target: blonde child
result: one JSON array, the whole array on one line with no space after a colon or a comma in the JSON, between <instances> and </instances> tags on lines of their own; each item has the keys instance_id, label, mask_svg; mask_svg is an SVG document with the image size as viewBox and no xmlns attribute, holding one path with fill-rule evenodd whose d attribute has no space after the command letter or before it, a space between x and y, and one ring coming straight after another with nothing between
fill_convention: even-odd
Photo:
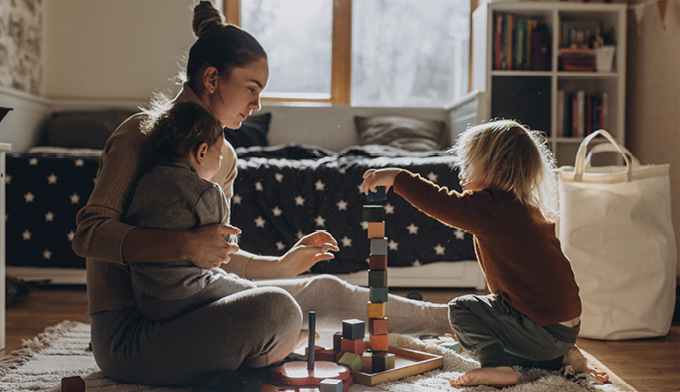
<instances>
[{"instance_id":1,"label":"blonde child","mask_svg":"<svg viewBox=\"0 0 680 392\"><path fill-rule=\"evenodd\" d=\"M462 347L481 364L481 368L472 370L449 382L454 386L492 385L507 386L517 384L518 378L512 366L534 367L552 370L560 369L564 365L571 365L576 372L593 372L601 382L609 377L590 368L585 358L575 344L580 325L581 305L578 288L569 261L562 252L555 231L554 219L557 208L552 155L539 134L514 121L500 120L469 128L459 138L452 150L456 158L462 193L442 187L406 170L391 168L366 171L362 185L363 192L375 191L376 186L390 187L421 211L448 225L465 230L473 235L477 257L486 277L491 295L464 295L449 302L449 321Z\"/></svg>"}]
</instances>

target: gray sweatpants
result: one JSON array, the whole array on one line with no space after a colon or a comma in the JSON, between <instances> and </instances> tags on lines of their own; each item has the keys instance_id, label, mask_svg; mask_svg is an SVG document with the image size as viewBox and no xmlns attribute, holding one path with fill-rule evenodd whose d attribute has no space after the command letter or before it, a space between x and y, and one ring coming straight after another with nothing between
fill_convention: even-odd
<instances>
[{"instance_id":1,"label":"gray sweatpants","mask_svg":"<svg viewBox=\"0 0 680 392\"><path fill-rule=\"evenodd\" d=\"M204 384L214 379L221 370L235 369L244 363L252 367L263 367L279 361L290 352L299 334L308 311L315 310L317 328L341 330L343 319L358 318L367 321L366 315L369 290L348 283L331 275L254 282L258 287L231 295L165 322L155 322L145 319L136 307L91 314L92 326L92 346L95 359L103 374L120 382L172 386ZM390 331L407 334L428 333L442 334L448 330L447 305L411 300L391 294L386 309Z\"/></svg>"},{"instance_id":2,"label":"gray sweatpants","mask_svg":"<svg viewBox=\"0 0 680 392\"><path fill-rule=\"evenodd\" d=\"M573 347L581 325L572 328L557 324L541 327L528 317L511 306L501 298L490 294L485 296L475 295L466 295L455 298L449 302L449 321L461 345L471 357L479 361L482 367L518 366L557 370L561 368L563 356Z\"/></svg>"}]
</instances>

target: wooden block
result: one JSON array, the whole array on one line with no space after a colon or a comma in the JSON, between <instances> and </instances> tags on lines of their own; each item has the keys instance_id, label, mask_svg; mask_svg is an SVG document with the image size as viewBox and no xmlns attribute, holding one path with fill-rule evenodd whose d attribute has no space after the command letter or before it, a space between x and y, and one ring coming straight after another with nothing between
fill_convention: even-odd
<instances>
[{"instance_id":1,"label":"wooden block","mask_svg":"<svg viewBox=\"0 0 680 392\"><path fill-rule=\"evenodd\" d=\"M385 212L384 207L381 205L363 205L362 215L363 221L372 222L384 222Z\"/></svg>"},{"instance_id":2,"label":"wooden block","mask_svg":"<svg viewBox=\"0 0 680 392\"><path fill-rule=\"evenodd\" d=\"M73 376L71 377L62 378L61 387L61 392L85 392L85 381L79 376Z\"/></svg>"},{"instance_id":3,"label":"wooden block","mask_svg":"<svg viewBox=\"0 0 680 392\"><path fill-rule=\"evenodd\" d=\"M388 255L373 255L369 256L369 268L372 270L386 270L388 265L387 256Z\"/></svg>"},{"instance_id":4,"label":"wooden block","mask_svg":"<svg viewBox=\"0 0 680 392\"><path fill-rule=\"evenodd\" d=\"M368 326L370 335L371 334L379 335L383 335L388 333L388 318L383 318L379 319L377 318L373 318L368 320Z\"/></svg>"},{"instance_id":5,"label":"wooden block","mask_svg":"<svg viewBox=\"0 0 680 392\"><path fill-rule=\"evenodd\" d=\"M317 350L315 354L315 358L320 361L325 361L336 362L338 358L339 351L329 350L324 349L320 350Z\"/></svg>"},{"instance_id":6,"label":"wooden block","mask_svg":"<svg viewBox=\"0 0 680 392\"><path fill-rule=\"evenodd\" d=\"M386 370L395 369L396 358L393 353L385 352L379 352L377 353L373 353L373 360L372 364L374 373L381 372Z\"/></svg>"},{"instance_id":7,"label":"wooden block","mask_svg":"<svg viewBox=\"0 0 680 392\"><path fill-rule=\"evenodd\" d=\"M360 371L363 365L360 355L355 353L349 352L345 352L339 360L338 359L338 364L346 367L354 371Z\"/></svg>"},{"instance_id":8,"label":"wooden block","mask_svg":"<svg viewBox=\"0 0 680 392\"><path fill-rule=\"evenodd\" d=\"M388 249L388 243L387 238L371 238L370 241L370 255L387 255Z\"/></svg>"},{"instance_id":9,"label":"wooden block","mask_svg":"<svg viewBox=\"0 0 680 392\"><path fill-rule=\"evenodd\" d=\"M382 201L386 200L386 187L384 186L377 186L376 188L376 192L373 192L369 190L369 194L367 196L367 201L371 202L374 201Z\"/></svg>"},{"instance_id":10,"label":"wooden block","mask_svg":"<svg viewBox=\"0 0 680 392\"><path fill-rule=\"evenodd\" d=\"M451 350L456 352L460 354L460 346L459 342L442 342L440 345L440 346Z\"/></svg>"},{"instance_id":11,"label":"wooden block","mask_svg":"<svg viewBox=\"0 0 680 392\"><path fill-rule=\"evenodd\" d=\"M341 340L343 336L343 332L335 332L333 338L333 350L336 351L341 351Z\"/></svg>"},{"instance_id":12,"label":"wooden block","mask_svg":"<svg viewBox=\"0 0 680 392\"><path fill-rule=\"evenodd\" d=\"M361 354L363 351L363 339L353 340L343 338L341 340L341 352L351 352L357 354Z\"/></svg>"},{"instance_id":13,"label":"wooden block","mask_svg":"<svg viewBox=\"0 0 680 392\"><path fill-rule=\"evenodd\" d=\"M369 287L387 287L387 270L368 270L368 283Z\"/></svg>"},{"instance_id":14,"label":"wooden block","mask_svg":"<svg viewBox=\"0 0 680 392\"><path fill-rule=\"evenodd\" d=\"M361 371L365 373L372 373L372 353L370 352L363 352L361 356L362 362L362 367Z\"/></svg>"},{"instance_id":15,"label":"wooden block","mask_svg":"<svg viewBox=\"0 0 680 392\"><path fill-rule=\"evenodd\" d=\"M369 302L367 305L367 315L369 319L373 318L380 319L385 317L386 315L386 304L384 303L373 303Z\"/></svg>"},{"instance_id":16,"label":"wooden block","mask_svg":"<svg viewBox=\"0 0 680 392\"><path fill-rule=\"evenodd\" d=\"M369 297L370 301L376 303L380 303L387 302L388 300L389 289L386 287L370 287L370 293Z\"/></svg>"},{"instance_id":17,"label":"wooden block","mask_svg":"<svg viewBox=\"0 0 680 392\"><path fill-rule=\"evenodd\" d=\"M369 239L378 238L384 238L385 236L385 222L368 222L368 237Z\"/></svg>"},{"instance_id":18,"label":"wooden block","mask_svg":"<svg viewBox=\"0 0 680 392\"><path fill-rule=\"evenodd\" d=\"M354 318L356 319L349 319L343 320L342 325L343 326L342 337L346 339L353 340L363 340L365 333L365 322L362 320Z\"/></svg>"},{"instance_id":19,"label":"wooden block","mask_svg":"<svg viewBox=\"0 0 680 392\"><path fill-rule=\"evenodd\" d=\"M319 392L343 392L343 381L339 379L325 379L320 381L319 387Z\"/></svg>"},{"instance_id":20,"label":"wooden block","mask_svg":"<svg viewBox=\"0 0 680 392\"><path fill-rule=\"evenodd\" d=\"M388 343L388 335L384 334L386 335L370 335L370 346L372 351L375 352L384 351L388 351L389 348Z\"/></svg>"}]
</instances>

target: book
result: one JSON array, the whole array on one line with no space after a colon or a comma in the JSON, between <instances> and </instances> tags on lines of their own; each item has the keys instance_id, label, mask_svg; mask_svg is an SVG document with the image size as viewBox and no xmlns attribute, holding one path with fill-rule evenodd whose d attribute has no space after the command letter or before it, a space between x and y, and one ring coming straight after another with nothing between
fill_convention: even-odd
<instances>
[{"instance_id":1,"label":"book","mask_svg":"<svg viewBox=\"0 0 680 392\"><path fill-rule=\"evenodd\" d=\"M558 90L557 93L557 135L562 136L566 136L564 133L564 126L565 106L564 108L565 102L565 90Z\"/></svg>"},{"instance_id":2,"label":"book","mask_svg":"<svg viewBox=\"0 0 680 392\"><path fill-rule=\"evenodd\" d=\"M585 93L582 89L576 92L576 109L575 107L576 114L576 118L575 137L583 137L585 134L585 106L586 102Z\"/></svg>"}]
</instances>

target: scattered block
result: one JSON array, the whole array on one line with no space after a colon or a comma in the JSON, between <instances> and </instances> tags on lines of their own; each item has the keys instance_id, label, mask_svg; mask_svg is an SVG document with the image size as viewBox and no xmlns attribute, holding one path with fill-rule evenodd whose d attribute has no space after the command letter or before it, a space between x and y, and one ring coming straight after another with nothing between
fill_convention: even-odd
<instances>
[{"instance_id":1,"label":"scattered block","mask_svg":"<svg viewBox=\"0 0 680 392\"><path fill-rule=\"evenodd\" d=\"M457 342L445 342L447 341L440 343L440 346L448 349L460 354L460 343L456 341Z\"/></svg>"},{"instance_id":2,"label":"scattered block","mask_svg":"<svg viewBox=\"0 0 680 392\"><path fill-rule=\"evenodd\" d=\"M320 381L319 386L319 392L343 392L343 381L339 379L325 379Z\"/></svg>"},{"instance_id":3,"label":"scattered block","mask_svg":"<svg viewBox=\"0 0 680 392\"><path fill-rule=\"evenodd\" d=\"M387 255L388 249L388 243L387 238L371 238L370 241L370 255Z\"/></svg>"},{"instance_id":4,"label":"scattered block","mask_svg":"<svg viewBox=\"0 0 680 392\"><path fill-rule=\"evenodd\" d=\"M363 339L354 340L346 339L343 337L341 341L341 352L349 352L357 354L361 354L363 351Z\"/></svg>"},{"instance_id":5,"label":"scattered block","mask_svg":"<svg viewBox=\"0 0 680 392\"><path fill-rule=\"evenodd\" d=\"M379 303L383 303L388 301L389 288L385 287L370 287L369 290L369 297L371 302Z\"/></svg>"},{"instance_id":6,"label":"scattered block","mask_svg":"<svg viewBox=\"0 0 680 392\"><path fill-rule=\"evenodd\" d=\"M383 222L368 222L368 237L369 239L376 238L384 238L385 236L385 223Z\"/></svg>"},{"instance_id":7,"label":"scattered block","mask_svg":"<svg viewBox=\"0 0 680 392\"><path fill-rule=\"evenodd\" d=\"M369 269L374 270L386 270L387 268L388 263L387 259L387 255L372 255L370 256L369 257Z\"/></svg>"},{"instance_id":8,"label":"scattered block","mask_svg":"<svg viewBox=\"0 0 680 392\"><path fill-rule=\"evenodd\" d=\"M389 350L388 341L388 335L370 335L370 346L372 351L374 352L387 351Z\"/></svg>"},{"instance_id":9,"label":"scattered block","mask_svg":"<svg viewBox=\"0 0 680 392\"><path fill-rule=\"evenodd\" d=\"M364 221L371 222L384 222L385 212L383 205L364 205L362 212L362 217Z\"/></svg>"},{"instance_id":10,"label":"scattered block","mask_svg":"<svg viewBox=\"0 0 680 392\"><path fill-rule=\"evenodd\" d=\"M373 318L380 319L384 318L386 315L386 308L385 303L372 303L370 301L367 305L367 315L369 319Z\"/></svg>"},{"instance_id":11,"label":"scattered block","mask_svg":"<svg viewBox=\"0 0 680 392\"><path fill-rule=\"evenodd\" d=\"M337 363L350 369L354 371L360 371L363 365L361 358L361 355L355 353L349 352L345 352L342 356Z\"/></svg>"},{"instance_id":12,"label":"scattered block","mask_svg":"<svg viewBox=\"0 0 680 392\"><path fill-rule=\"evenodd\" d=\"M333 350L336 351L341 351L341 341L343 336L343 332L335 332L333 338Z\"/></svg>"},{"instance_id":13,"label":"scattered block","mask_svg":"<svg viewBox=\"0 0 680 392\"><path fill-rule=\"evenodd\" d=\"M380 352L376 353L373 353L372 359L373 373L381 372L386 370L395 369L396 358L393 353L385 352Z\"/></svg>"},{"instance_id":14,"label":"scattered block","mask_svg":"<svg viewBox=\"0 0 680 392\"><path fill-rule=\"evenodd\" d=\"M387 287L387 270L368 270L368 287Z\"/></svg>"},{"instance_id":15,"label":"scattered block","mask_svg":"<svg viewBox=\"0 0 680 392\"><path fill-rule=\"evenodd\" d=\"M61 388L61 392L85 392L85 381L79 376L73 376L71 377L62 378Z\"/></svg>"},{"instance_id":16,"label":"scattered block","mask_svg":"<svg viewBox=\"0 0 680 392\"><path fill-rule=\"evenodd\" d=\"M349 319L343 320L342 325L343 328L342 333L342 337L346 339L353 340L359 340L364 338L365 332L365 322L362 320L354 318L356 319Z\"/></svg>"},{"instance_id":17,"label":"scattered block","mask_svg":"<svg viewBox=\"0 0 680 392\"><path fill-rule=\"evenodd\" d=\"M362 363L362 367L361 371L365 373L372 373L372 353L370 352L365 352L361 354Z\"/></svg>"},{"instance_id":18,"label":"scattered block","mask_svg":"<svg viewBox=\"0 0 680 392\"><path fill-rule=\"evenodd\" d=\"M369 333L377 335L384 335L388 333L388 318L372 318L374 319L369 319L368 324Z\"/></svg>"},{"instance_id":19,"label":"scattered block","mask_svg":"<svg viewBox=\"0 0 680 392\"><path fill-rule=\"evenodd\" d=\"M386 200L386 187L384 186L377 186L376 188L376 192L373 192L369 190L369 192L367 196L367 201L371 202L374 201L382 201Z\"/></svg>"}]
</instances>

